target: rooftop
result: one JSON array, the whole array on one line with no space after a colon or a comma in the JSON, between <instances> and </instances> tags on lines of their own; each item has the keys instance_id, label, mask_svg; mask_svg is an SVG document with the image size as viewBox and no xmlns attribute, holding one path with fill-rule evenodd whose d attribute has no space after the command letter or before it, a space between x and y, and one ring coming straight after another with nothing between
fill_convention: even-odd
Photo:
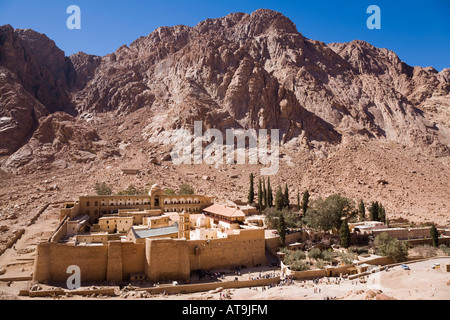
<instances>
[{"instance_id":1,"label":"rooftop","mask_svg":"<svg viewBox=\"0 0 450 320\"><path fill-rule=\"evenodd\" d=\"M221 205L215 204L212 205L202 210L205 212L211 214L223 216L228 218L235 217L245 217L245 214L239 209L227 207Z\"/></svg>"},{"instance_id":2,"label":"rooftop","mask_svg":"<svg viewBox=\"0 0 450 320\"><path fill-rule=\"evenodd\" d=\"M159 228L149 229L135 229L134 227L131 229L137 239L150 237L161 236L176 233L178 232L178 224L175 223L173 226Z\"/></svg>"}]
</instances>

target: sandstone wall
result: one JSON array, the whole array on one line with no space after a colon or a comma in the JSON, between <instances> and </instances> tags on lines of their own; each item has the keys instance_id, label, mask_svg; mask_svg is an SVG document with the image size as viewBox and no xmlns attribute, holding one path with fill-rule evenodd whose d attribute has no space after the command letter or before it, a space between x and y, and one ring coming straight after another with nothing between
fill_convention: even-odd
<instances>
[{"instance_id":1,"label":"sandstone wall","mask_svg":"<svg viewBox=\"0 0 450 320\"><path fill-rule=\"evenodd\" d=\"M67 274L67 268L72 265L80 266L81 276L81 281L97 281L106 279L108 256L108 246L69 246L62 244L48 242L38 244L36 254L33 276L33 280L38 282L49 281L66 281L70 274Z\"/></svg>"},{"instance_id":2,"label":"sandstone wall","mask_svg":"<svg viewBox=\"0 0 450 320\"><path fill-rule=\"evenodd\" d=\"M155 282L165 280L175 280L188 279L190 276L189 260L187 242L186 240L176 239L146 239L145 258L145 268L144 268L146 276L149 280Z\"/></svg>"},{"instance_id":3,"label":"sandstone wall","mask_svg":"<svg viewBox=\"0 0 450 320\"><path fill-rule=\"evenodd\" d=\"M46 281L66 281L70 275L66 273L67 267L74 264L81 268L81 281L117 281L128 280L130 273L144 273L149 280L154 282L166 280L184 280L189 278L191 271L198 269L207 270L225 268L244 265L248 267L266 263L265 252L264 230L257 229L253 230L243 230L238 234L233 234L224 239L198 240L170 239L148 239L143 243L136 243L116 241L109 241L108 245L90 246L71 246L51 242L38 244L34 270L34 280L39 282Z\"/></svg>"},{"instance_id":4,"label":"sandstone wall","mask_svg":"<svg viewBox=\"0 0 450 320\"><path fill-rule=\"evenodd\" d=\"M230 235L225 239L198 240L188 242L189 262L191 270L202 269L218 269L233 266L240 266L244 265L249 266L266 263L265 252L264 230L260 229L241 231L240 235Z\"/></svg>"}]
</instances>

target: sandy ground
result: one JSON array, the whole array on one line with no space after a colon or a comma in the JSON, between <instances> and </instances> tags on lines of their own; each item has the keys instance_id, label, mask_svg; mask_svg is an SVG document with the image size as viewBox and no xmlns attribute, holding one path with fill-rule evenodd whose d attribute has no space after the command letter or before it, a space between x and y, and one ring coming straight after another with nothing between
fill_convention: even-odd
<instances>
[{"instance_id":1,"label":"sandy ground","mask_svg":"<svg viewBox=\"0 0 450 320\"><path fill-rule=\"evenodd\" d=\"M450 300L450 273L439 269L431 269L433 264L438 263L442 265L450 263L450 258L436 258L421 262L407 263L411 270L404 270L399 266L368 276L352 280L337 278L322 278L317 280L293 281L288 284L279 285L272 287L261 287L230 289L218 292L205 292L189 294L154 295L145 300L255 300L350 300L388 300L392 299L405 300ZM0 299L7 299L16 298L29 300L29 297L17 297L18 290L28 287L30 282L14 282L10 283L0 282ZM255 270L252 274L246 273L239 275L240 280L250 277L256 277L261 273ZM70 297L62 296L57 299L89 300L95 298L74 296ZM106 299L123 300L123 298L117 297L112 298L100 297L100 299ZM267 269L266 273L277 273ZM128 300L137 298L128 296ZM225 294L229 298L224 298Z\"/></svg>"},{"instance_id":2,"label":"sandy ground","mask_svg":"<svg viewBox=\"0 0 450 320\"><path fill-rule=\"evenodd\" d=\"M296 281L292 284L263 289L262 287L233 289L224 291L230 294L233 300L322 300L326 299L351 300L381 299L416 300L450 300L450 273L430 268L435 263L450 264L450 257L433 259L422 262L407 263L411 270L404 270L399 266L362 278L353 280L334 278L321 278L317 284L312 280ZM220 293L205 292L187 295L174 295L163 297L157 297L157 299L174 299L178 300L197 299L221 299Z\"/></svg>"}]
</instances>

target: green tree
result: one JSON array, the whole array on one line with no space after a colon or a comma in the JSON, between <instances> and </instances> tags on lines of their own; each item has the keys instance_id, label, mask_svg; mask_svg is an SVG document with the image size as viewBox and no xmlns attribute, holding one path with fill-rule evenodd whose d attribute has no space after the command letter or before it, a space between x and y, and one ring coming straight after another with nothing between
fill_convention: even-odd
<instances>
[{"instance_id":1,"label":"green tree","mask_svg":"<svg viewBox=\"0 0 450 320\"><path fill-rule=\"evenodd\" d=\"M361 199L358 206L358 214L360 218L361 221L364 221L365 219L365 206L363 200Z\"/></svg>"},{"instance_id":2,"label":"green tree","mask_svg":"<svg viewBox=\"0 0 450 320\"><path fill-rule=\"evenodd\" d=\"M370 207L369 208L370 220L373 221L379 221L379 206L378 202L372 202Z\"/></svg>"},{"instance_id":3,"label":"green tree","mask_svg":"<svg viewBox=\"0 0 450 320\"><path fill-rule=\"evenodd\" d=\"M288 210L290 207L289 192L287 184L286 183L284 192L283 197L283 206L287 208Z\"/></svg>"},{"instance_id":4,"label":"green tree","mask_svg":"<svg viewBox=\"0 0 450 320\"><path fill-rule=\"evenodd\" d=\"M313 248L309 251L308 256L311 259L317 260L322 258L322 253L320 249L316 248Z\"/></svg>"},{"instance_id":5,"label":"green tree","mask_svg":"<svg viewBox=\"0 0 450 320\"><path fill-rule=\"evenodd\" d=\"M265 179L263 177L263 196L264 202L263 206L264 208L268 208L268 195L265 183Z\"/></svg>"},{"instance_id":6,"label":"green tree","mask_svg":"<svg viewBox=\"0 0 450 320\"><path fill-rule=\"evenodd\" d=\"M391 257L395 262L401 262L406 260L408 253L408 246L406 242L402 242L394 238L392 238L385 232L375 237L374 245L375 243L376 250L379 255Z\"/></svg>"},{"instance_id":7,"label":"green tree","mask_svg":"<svg viewBox=\"0 0 450 320\"><path fill-rule=\"evenodd\" d=\"M302 209L303 215L305 215L307 211L309 204L309 197L310 199L309 191L307 190L303 193L302 202Z\"/></svg>"},{"instance_id":8,"label":"green tree","mask_svg":"<svg viewBox=\"0 0 450 320\"><path fill-rule=\"evenodd\" d=\"M436 224L433 224L430 229L430 234L434 248L438 246L438 242L439 234L437 229L435 225Z\"/></svg>"},{"instance_id":9,"label":"green tree","mask_svg":"<svg viewBox=\"0 0 450 320\"><path fill-rule=\"evenodd\" d=\"M277 211L274 206L273 208L266 208L263 212L265 216L266 224L267 225L269 229L277 229L279 216L281 213L284 217L285 222L287 228L297 228L301 227L301 221L298 216L294 213L286 209L282 209L281 211Z\"/></svg>"},{"instance_id":10,"label":"green tree","mask_svg":"<svg viewBox=\"0 0 450 320\"><path fill-rule=\"evenodd\" d=\"M121 195L142 195L146 193L144 192L146 191L137 189L134 185L129 185L126 190L121 191L116 194Z\"/></svg>"},{"instance_id":11,"label":"green tree","mask_svg":"<svg viewBox=\"0 0 450 320\"><path fill-rule=\"evenodd\" d=\"M254 191L254 183L253 181L254 177L252 172L250 175L250 184L248 198L248 203L251 204L254 202L254 196L255 198Z\"/></svg>"},{"instance_id":12,"label":"green tree","mask_svg":"<svg viewBox=\"0 0 450 320\"><path fill-rule=\"evenodd\" d=\"M301 260L296 260L290 265L290 269L293 271L305 271L310 269L310 265L305 261Z\"/></svg>"},{"instance_id":13,"label":"green tree","mask_svg":"<svg viewBox=\"0 0 450 320\"><path fill-rule=\"evenodd\" d=\"M263 194L262 187L261 178L259 178L258 195L258 208L260 212L262 211L263 207L262 208L263 204Z\"/></svg>"},{"instance_id":14,"label":"green tree","mask_svg":"<svg viewBox=\"0 0 450 320\"><path fill-rule=\"evenodd\" d=\"M378 208L378 220L384 223L386 222L385 209L382 205L380 201Z\"/></svg>"},{"instance_id":15,"label":"green tree","mask_svg":"<svg viewBox=\"0 0 450 320\"><path fill-rule=\"evenodd\" d=\"M94 187L95 191L96 191L97 195L112 195L112 190L111 186L107 185L104 181L103 183L96 183Z\"/></svg>"},{"instance_id":16,"label":"green tree","mask_svg":"<svg viewBox=\"0 0 450 320\"><path fill-rule=\"evenodd\" d=\"M273 207L273 194L272 189L270 183L270 177L268 177L267 187L268 197L267 195L268 199L268 207Z\"/></svg>"},{"instance_id":17,"label":"green tree","mask_svg":"<svg viewBox=\"0 0 450 320\"><path fill-rule=\"evenodd\" d=\"M190 185L186 184L181 184L179 188L179 195L190 195L194 194L194 190Z\"/></svg>"},{"instance_id":18,"label":"green tree","mask_svg":"<svg viewBox=\"0 0 450 320\"><path fill-rule=\"evenodd\" d=\"M347 219L343 219L345 220L341 223L340 232L340 240L341 244L344 248L348 248L350 245L350 233L348 224Z\"/></svg>"},{"instance_id":19,"label":"green tree","mask_svg":"<svg viewBox=\"0 0 450 320\"><path fill-rule=\"evenodd\" d=\"M175 190L174 190L170 188L166 188L164 192L165 195L174 195L176 194Z\"/></svg>"},{"instance_id":20,"label":"green tree","mask_svg":"<svg viewBox=\"0 0 450 320\"><path fill-rule=\"evenodd\" d=\"M300 194L298 190L297 195L297 209L299 212L301 207L300 198Z\"/></svg>"},{"instance_id":21,"label":"green tree","mask_svg":"<svg viewBox=\"0 0 450 320\"><path fill-rule=\"evenodd\" d=\"M320 198L313 201L307 210L305 220L310 227L326 231L333 230L339 230L342 222L342 218L348 218L354 211L354 202L350 199L343 197L338 194L334 194L324 199Z\"/></svg>"},{"instance_id":22,"label":"green tree","mask_svg":"<svg viewBox=\"0 0 450 320\"><path fill-rule=\"evenodd\" d=\"M285 246L286 233L287 229L284 217L285 216L281 213L280 213L278 222L278 226L277 231L280 237L281 245L281 246Z\"/></svg>"},{"instance_id":23,"label":"green tree","mask_svg":"<svg viewBox=\"0 0 450 320\"><path fill-rule=\"evenodd\" d=\"M276 192L275 199L275 210L279 211L283 209L283 195L281 189L281 187L278 187Z\"/></svg>"}]
</instances>

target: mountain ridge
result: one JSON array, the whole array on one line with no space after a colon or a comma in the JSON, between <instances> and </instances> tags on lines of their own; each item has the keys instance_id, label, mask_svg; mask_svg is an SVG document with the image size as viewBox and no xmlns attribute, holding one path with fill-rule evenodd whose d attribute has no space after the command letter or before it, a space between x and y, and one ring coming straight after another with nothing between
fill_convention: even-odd
<instances>
[{"instance_id":1,"label":"mountain ridge","mask_svg":"<svg viewBox=\"0 0 450 320\"><path fill-rule=\"evenodd\" d=\"M173 145L168 144L174 131L183 128L192 129L194 121L202 120L204 129L279 129L281 142L280 171L273 181L280 184L287 180L291 189L311 188L313 197L337 191L351 197L384 200L388 209L406 216L412 211L422 216L427 210L436 211L437 216L449 210L444 205L449 192L441 182L449 176L450 116L450 68L438 72L432 68L412 67L404 62L392 51L358 40L347 43L328 43L306 38L292 21L278 12L262 9L251 14L233 13L221 18L208 19L192 27L184 26L162 27L102 57L79 52L68 57L45 35L29 30L15 30L10 26L0 26L0 172L26 184L25 179L40 179L44 173L61 175L60 193L93 192L89 187L93 182L104 181L126 188L132 181L120 173L121 166L143 168L143 173L135 177L137 184L144 184L143 179L160 179L174 189L180 180L199 185L200 190L212 192L222 198L244 198L246 178L239 168L175 167L167 159ZM188 180L191 174L215 176L217 180ZM229 175L235 171L244 179L229 181ZM4 186L3 204L12 191ZM207 184L223 180L227 186ZM78 171L88 175L81 179L75 175ZM389 181L388 185L379 185L376 181ZM77 181L69 185L64 180Z\"/></svg>"}]
</instances>

